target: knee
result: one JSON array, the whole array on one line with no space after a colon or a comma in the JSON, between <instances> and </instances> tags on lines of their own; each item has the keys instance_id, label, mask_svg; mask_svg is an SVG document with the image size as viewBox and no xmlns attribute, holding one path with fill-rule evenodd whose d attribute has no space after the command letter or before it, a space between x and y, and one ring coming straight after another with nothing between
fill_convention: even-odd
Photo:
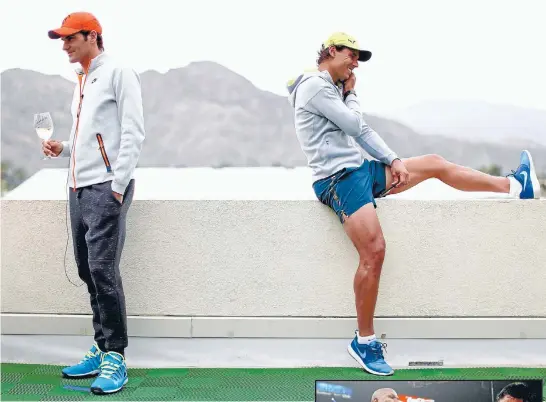
<instances>
[{"instance_id":1,"label":"knee","mask_svg":"<svg viewBox=\"0 0 546 402\"><path fill-rule=\"evenodd\" d=\"M371 254L374 261L380 266L383 262L385 256L386 248L386 243L384 238L382 234L374 240L370 246L370 254Z\"/></svg>"},{"instance_id":2,"label":"knee","mask_svg":"<svg viewBox=\"0 0 546 402\"><path fill-rule=\"evenodd\" d=\"M428 168L432 171L432 177L438 178L446 171L448 167L448 163L446 159L439 155L435 154L431 154L426 156Z\"/></svg>"},{"instance_id":3,"label":"knee","mask_svg":"<svg viewBox=\"0 0 546 402\"><path fill-rule=\"evenodd\" d=\"M382 234L377 234L369 241L366 244L360 252L360 259L361 265L364 264L372 268L375 268L380 270L385 256L386 248L386 243L384 238Z\"/></svg>"},{"instance_id":4,"label":"knee","mask_svg":"<svg viewBox=\"0 0 546 402\"><path fill-rule=\"evenodd\" d=\"M371 242L370 247L370 254L373 258L375 261L379 261L382 262L385 258L385 251L387 247L384 236L383 235L379 235Z\"/></svg>"}]
</instances>

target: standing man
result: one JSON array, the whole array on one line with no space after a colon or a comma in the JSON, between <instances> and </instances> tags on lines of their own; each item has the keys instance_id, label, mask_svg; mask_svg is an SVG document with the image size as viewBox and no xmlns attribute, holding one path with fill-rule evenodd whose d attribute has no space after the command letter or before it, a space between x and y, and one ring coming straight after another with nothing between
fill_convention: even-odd
<instances>
[{"instance_id":1,"label":"standing man","mask_svg":"<svg viewBox=\"0 0 546 402\"><path fill-rule=\"evenodd\" d=\"M133 176L140 154L145 134L140 79L135 70L121 67L104 52L101 24L91 13L77 12L66 16L60 28L49 31L50 39L63 39L63 48L71 63L79 63L78 79L72 103L73 124L69 141L47 141L43 143L44 155L55 157L69 157L70 192L69 200L74 252L80 278L87 284L93 316L94 337L95 343L79 363L61 370L64 377L75 378L98 376L90 387L94 394L109 394L121 390L128 380L125 358L125 349L128 344L125 299L119 267L126 231L126 216L133 198L135 184Z\"/></svg>"},{"instance_id":2,"label":"standing man","mask_svg":"<svg viewBox=\"0 0 546 402\"><path fill-rule=\"evenodd\" d=\"M496 177L449 162L437 155L418 156L402 160L364 121L360 109L359 99L355 91L356 77L353 70L358 67L358 63L370 60L372 52L361 49L356 39L344 33L337 32L323 43L317 58L318 71L303 73L296 79L288 83L289 100L295 111L295 126L298 139L313 174L313 187L317 198L335 212L359 254L360 260L354 279L354 288L358 327L356 335L348 348L350 355L368 372L378 375L390 375L394 372L384 359L383 350L385 346L376 339L373 322L381 271L385 254L385 242L376 211L375 199L384 195L389 191L393 194L402 192L427 179L436 178L456 189L471 191L508 193L517 198L540 198L540 187L529 152L522 151L519 168L508 177ZM361 151L361 147L377 160L366 160Z\"/></svg>"}]
</instances>

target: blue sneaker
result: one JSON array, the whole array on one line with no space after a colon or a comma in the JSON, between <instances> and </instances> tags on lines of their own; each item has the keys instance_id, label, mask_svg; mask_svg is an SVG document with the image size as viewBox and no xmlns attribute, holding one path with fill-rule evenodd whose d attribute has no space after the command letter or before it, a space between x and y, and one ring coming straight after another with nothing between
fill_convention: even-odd
<instances>
[{"instance_id":1,"label":"blue sneaker","mask_svg":"<svg viewBox=\"0 0 546 402\"><path fill-rule=\"evenodd\" d=\"M108 352L103 354L102 362L100 365L100 374L91 385L91 391L95 394L111 394L120 391L128 381L128 376L127 369L124 357L120 354L115 352Z\"/></svg>"},{"instance_id":2,"label":"blue sneaker","mask_svg":"<svg viewBox=\"0 0 546 402\"><path fill-rule=\"evenodd\" d=\"M395 371L384 361L383 351L387 345L377 340L374 341L369 344L359 345L357 335L348 346L348 352L365 370L374 375L387 376L392 375Z\"/></svg>"},{"instance_id":3,"label":"blue sneaker","mask_svg":"<svg viewBox=\"0 0 546 402\"><path fill-rule=\"evenodd\" d=\"M102 355L105 353L101 351L96 343L95 343L86 354L82 360L77 364L63 369L62 372L63 377L68 378L80 378L93 377L100 373L99 367L102 360Z\"/></svg>"},{"instance_id":4,"label":"blue sneaker","mask_svg":"<svg viewBox=\"0 0 546 402\"><path fill-rule=\"evenodd\" d=\"M512 176L522 185L522 189L519 195L519 199L539 199L541 196L541 188L530 153L526 150L523 150L520 156L520 164L517 170L508 175L508 176Z\"/></svg>"}]
</instances>

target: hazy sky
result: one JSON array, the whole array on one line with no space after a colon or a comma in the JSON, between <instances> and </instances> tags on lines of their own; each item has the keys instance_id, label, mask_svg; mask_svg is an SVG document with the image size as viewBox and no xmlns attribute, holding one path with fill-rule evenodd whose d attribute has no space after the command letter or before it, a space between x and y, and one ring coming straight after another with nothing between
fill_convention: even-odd
<instances>
[{"instance_id":1,"label":"hazy sky","mask_svg":"<svg viewBox=\"0 0 546 402\"><path fill-rule=\"evenodd\" d=\"M356 36L362 45L373 52L372 61L360 65L357 71L357 90L361 95L363 112L386 112L429 99L473 99L546 109L546 53L544 49L546 30L542 1L510 0L423 0L327 1L191 0L156 0L152 1L96 0L92 1L70 0L0 0L1 57L0 70L18 67L73 78L73 68L61 50L62 42L49 40L47 31L58 26L69 12L84 10L93 12L103 25L106 50L124 62L132 65L140 72L152 69L162 72L184 66L193 61L209 60L218 62L249 79L259 88L286 95L284 82L304 69L314 66L316 53L321 43L331 32L342 30Z\"/></svg>"}]
</instances>

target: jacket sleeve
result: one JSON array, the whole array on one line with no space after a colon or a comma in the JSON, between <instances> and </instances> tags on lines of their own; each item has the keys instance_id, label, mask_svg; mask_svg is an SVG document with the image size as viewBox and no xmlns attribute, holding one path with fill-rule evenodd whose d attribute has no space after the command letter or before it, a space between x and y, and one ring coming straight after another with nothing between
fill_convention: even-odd
<instances>
[{"instance_id":1,"label":"jacket sleeve","mask_svg":"<svg viewBox=\"0 0 546 402\"><path fill-rule=\"evenodd\" d=\"M74 115L74 111L72 111L72 116L73 120L71 128L69 135L69 141L60 141L63 147L60 154L56 157L59 158L70 157L72 149L73 144L73 140L76 124L77 118L78 117ZM79 91L76 86L73 93L72 106L79 98Z\"/></svg>"},{"instance_id":2,"label":"jacket sleeve","mask_svg":"<svg viewBox=\"0 0 546 402\"><path fill-rule=\"evenodd\" d=\"M394 160L398 157L396 153L390 149L383 139L363 120L361 130L361 134L355 138L355 140L359 146L363 148L370 156L390 166Z\"/></svg>"},{"instance_id":3,"label":"jacket sleeve","mask_svg":"<svg viewBox=\"0 0 546 402\"><path fill-rule=\"evenodd\" d=\"M69 140L67 141L61 141L62 147L60 154L56 157L60 158L64 158L72 156L71 155L71 150L73 143L73 137L75 129L76 123L76 121L73 121L72 126L70 133Z\"/></svg>"},{"instance_id":4,"label":"jacket sleeve","mask_svg":"<svg viewBox=\"0 0 546 402\"><path fill-rule=\"evenodd\" d=\"M59 155L56 157L61 158L70 157L71 153L71 141L61 141L62 146L63 146L61 151Z\"/></svg>"},{"instance_id":5,"label":"jacket sleeve","mask_svg":"<svg viewBox=\"0 0 546 402\"><path fill-rule=\"evenodd\" d=\"M336 93L335 89L328 85L321 88L310 100L307 106L325 117L332 122L348 135L355 137L361 135L362 116L360 110L360 105L357 97L352 94L348 96L344 103L341 99L338 93Z\"/></svg>"},{"instance_id":6,"label":"jacket sleeve","mask_svg":"<svg viewBox=\"0 0 546 402\"><path fill-rule=\"evenodd\" d=\"M367 125L362 116L360 109L360 104L356 95L351 94L343 101L338 93L330 86L324 86L311 99L308 104L313 109L331 121L345 133L355 139L356 143L374 158L388 165L398 157L387 145L376 132Z\"/></svg>"},{"instance_id":7,"label":"jacket sleeve","mask_svg":"<svg viewBox=\"0 0 546 402\"><path fill-rule=\"evenodd\" d=\"M123 195L137 165L145 136L144 120L140 79L139 75L134 70L127 68L121 68L114 71L113 82L113 87L118 108L118 116L121 129L121 135L119 152L114 167L114 179L112 183L112 190Z\"/></svg>"}]
</instances>

